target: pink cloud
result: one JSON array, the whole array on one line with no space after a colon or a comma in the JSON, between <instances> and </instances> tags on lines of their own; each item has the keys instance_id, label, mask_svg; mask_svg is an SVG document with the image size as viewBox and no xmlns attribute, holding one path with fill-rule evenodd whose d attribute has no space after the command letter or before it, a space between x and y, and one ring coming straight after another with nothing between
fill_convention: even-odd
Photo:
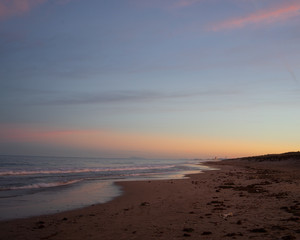
<instances>
[{"instance_id":1,"label":"pink cloud","mask_svg":"<svg viewBox=\"0 0 300 240\"><path fill-rule=\"evenodd\" d=\"M0 0L0 17L3 18L23 14L30 11L30 10L38 5L43 3L47 1L45 0Z\"/></svg>"},{"instance_id":2,"label":"pink cloud","mask_svg":"<svg viewBox=\"0 0 300 240\"><path fill-rule=\"evenodd\" d=\"M47 2L49 0L0 0L0 19L1 19L24 14L31 11L31 10L39 5L40 5ZM56 3L61 4L65 4L71 1L72 0L56 0Z\"/></svg>"},{"instance_id":3,"label":"pink cloud","mask_svg":"<svg viewBox=\"0 0 300 240\"><path fill-rule=\"evenodd\" d=\"M258 11L243 17L231 19L216 23L208 27L208 30L213 31L217 31L227 29L232 29L241 28L251 24L267 24L275 22L282 22L292 17L300 15L300 3L293 3L295 4L291 4L275 8L274 8Z\"/></svg>"},{"instance_id":4,"label":"pink cloud","mask_svg":"<svg viewBox=\"0 0 300 240\"><path fill-rule=\"evenodd\" d=\"M19 126L18 127L7 125L0 125L1 134L0 137L0 142L35 142L46 141L50 141L57 138L60 138L76 134L79 131L55 131L47 129L38 128L34 128Z\"/></svg>"}]
</instances>

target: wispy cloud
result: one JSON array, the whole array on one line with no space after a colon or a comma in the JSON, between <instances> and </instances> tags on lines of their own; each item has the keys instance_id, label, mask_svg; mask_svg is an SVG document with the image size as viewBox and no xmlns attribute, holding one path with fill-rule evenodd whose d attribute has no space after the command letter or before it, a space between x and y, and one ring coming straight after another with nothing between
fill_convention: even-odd
<instances>
[{"instance_id":1,"label":"wispy cloud","mask_svg":"<svg viewBox=\"0 0 300 240\"><path fill-rule=\"evenodd\" d=\"M39 5L46 3L49 0L0 0L0 19L4 19L15 16L22 15L29 12L33 9ZM55 0L56 3L61 4L65 4L72 0Z\"/></svg>"},{"instance_id":2,"label":"wispy cloud","mask_svg":"<svg viewBox=\"0 0 300 240\"><path fill-rule=\"evenodd\" d=\"M48 99L43 102L39 100L39 104L52 105L72 105L101 104L126 103L137 103L154 101L161 100L166 100L179 99L192 98L212 96L234 95L239 93L232 90L209 90L190 92L181 92L167 93L156 91L140 91L116 91L100 93L83 93L71 94L68 96L64 95L63 97L55 96L55 100Z\"/></svg>"},{"instance_id":3,"label":"wispy cloud","mask_svg":"<svg viewBox=\"0 0 300 240\"><path fill-rule=\"evenodd\" d=\"M218 22L207 27L208 30L213 31L217 31L229 29L233 29L242 28L248 25L255 24L268 24L276 22L282 22L286 21L292 17L300 15L300 3L288 3L279 7L278 6L263 10L259 10L253 13L240 17Z\"/></svg>"},{"instance_id":4,"label":"wispy cloud","mask_svg":"<svg viewBox=\"0 0 300 240\"><path fill-rule=\"evenodd\" d=\"M173 6L178 8L187 7L193 5L202 1L204 0L179 0L178 2L177 0Z\"/></svg>"},{"instance_id":5,"label":"wispy cloud","mask_svg":"<svg viewBox=\"0 0 300 240\"><path fill-rule=\"evenodd\" d=\"M229 96L233 96L241 94L241 91L236 89L202 89L191 91L193 90L168 92L162 91L138 90L103 91L101 92L75 92L57 91L38 89L32 89L28 88L1 86L6 92L8 96L21 96L26 99L28 99L22 102L27 105L79 105L102 104L113 104L124 103L128 104L133 103L142 103L156 101L165 101L163 100L172 101L178 99L192 99L206 97Z\"/></svg>"},{"instance_id":6,"label":"wispy cloud","mask_svg":"<svg viewBox=\"0 0 300 240\"><path fill-rule=\"evenodd\" d=\"M152 99L159 98L161 97L158 93L149 91L113 91L115 92L95 93L82 93L72 94L66 97L52 101L51 100L47 103L51 105L61 104L65 105L88 104L103 104L107 103L130 102L135 102L148 101Z\"/></svg>"},{"instance_id":7,"label":"wispy cloud","mask_svg":"<svg viewBox=\"0 0 300 240\"><path fill-rule=\"evenodd\" d=\"M208 1L206 0L163 0L165 1L157 0L150 0L152 1L146 0L131 0L132 3L136 5L136 6L150 8L148 7L155 8L159 8L167 10L174 9L179 9L191 6L204 1Z\"/></svg>"},{"instance_id":8,"label":"wispy cloud","mask_svg":"<svg viewBox=\"0 0 300 240\"><path fill-rule=\"evenodd\" d=\"M296 76L295 71L294 73L293 69L289 63L283 55L281 56L279 56L279 58L282 62L287 71L288 72L295 83L299 83Z\"/></svg>"}]
</instances>

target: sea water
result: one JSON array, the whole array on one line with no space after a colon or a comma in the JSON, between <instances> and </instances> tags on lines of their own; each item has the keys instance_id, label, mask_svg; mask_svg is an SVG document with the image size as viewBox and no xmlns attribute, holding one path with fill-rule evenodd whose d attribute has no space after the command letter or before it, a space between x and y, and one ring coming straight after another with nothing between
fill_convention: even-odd
<instances>
[{"instance_id":1,"label":"sea water","mask_svg":"<svg viewBox=\"0 0 300 240\"><path fill-rule=\"evenodd\" d=\"M122 189L113 183L117 181L168 179L182 178L187 174L199 172L210 168L197 164L206 160L193 159L155 159L133 158L87 158L65 157L11 156L0 156L0 220L4 220L27 217L36 215L49 214L82 207L99 203L104 203L118 196L122 193Z\"/></svg>"}]
</instances>

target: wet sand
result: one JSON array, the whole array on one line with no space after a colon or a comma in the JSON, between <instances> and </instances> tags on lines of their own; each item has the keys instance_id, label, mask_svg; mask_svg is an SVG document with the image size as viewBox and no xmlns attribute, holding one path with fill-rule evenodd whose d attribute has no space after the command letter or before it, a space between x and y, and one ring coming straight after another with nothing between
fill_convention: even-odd
<instances>
[{"instance_id":1,"label":"wet sand","mask_svg":"<svg viewBox=\"0 0 300 240\"><path fill-rule=\"evenodd\" d=\"M85 208L52 215L0 222L0 239L101 239L105 240L138 239L270 239L300 239L300 158L273 159L269 157L264 159L255 158L251 159L229 160L207 164L221 169L193 175L189 179L152 181L122 182L118 183L124 189L124 194L108 203L96 205Z\"/></svg>"}]
</instances>

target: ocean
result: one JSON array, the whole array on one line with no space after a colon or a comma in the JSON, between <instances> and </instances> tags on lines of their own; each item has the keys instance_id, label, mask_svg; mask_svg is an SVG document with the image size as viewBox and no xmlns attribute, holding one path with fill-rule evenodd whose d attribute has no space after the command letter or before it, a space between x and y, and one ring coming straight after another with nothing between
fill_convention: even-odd
<instances>
[{"instance_id":1,"label":"ocean","mask_svg":"<svg viewBox=\"0 0 300 240\"><path fill-rule=\"evenodd\" d=\"M122 189L115 182L120 181L143 180L168 179L174 179L183 178L186 174L197 173L211 168L198 164L207 160L195 159L155 159L133 158L94 158L60 157L20 156L0 156L0 220L4 220L13 219L45 214L49 214L83 207L99 203L104 203L122 194Z\"/></svg>"}]
</instances>

